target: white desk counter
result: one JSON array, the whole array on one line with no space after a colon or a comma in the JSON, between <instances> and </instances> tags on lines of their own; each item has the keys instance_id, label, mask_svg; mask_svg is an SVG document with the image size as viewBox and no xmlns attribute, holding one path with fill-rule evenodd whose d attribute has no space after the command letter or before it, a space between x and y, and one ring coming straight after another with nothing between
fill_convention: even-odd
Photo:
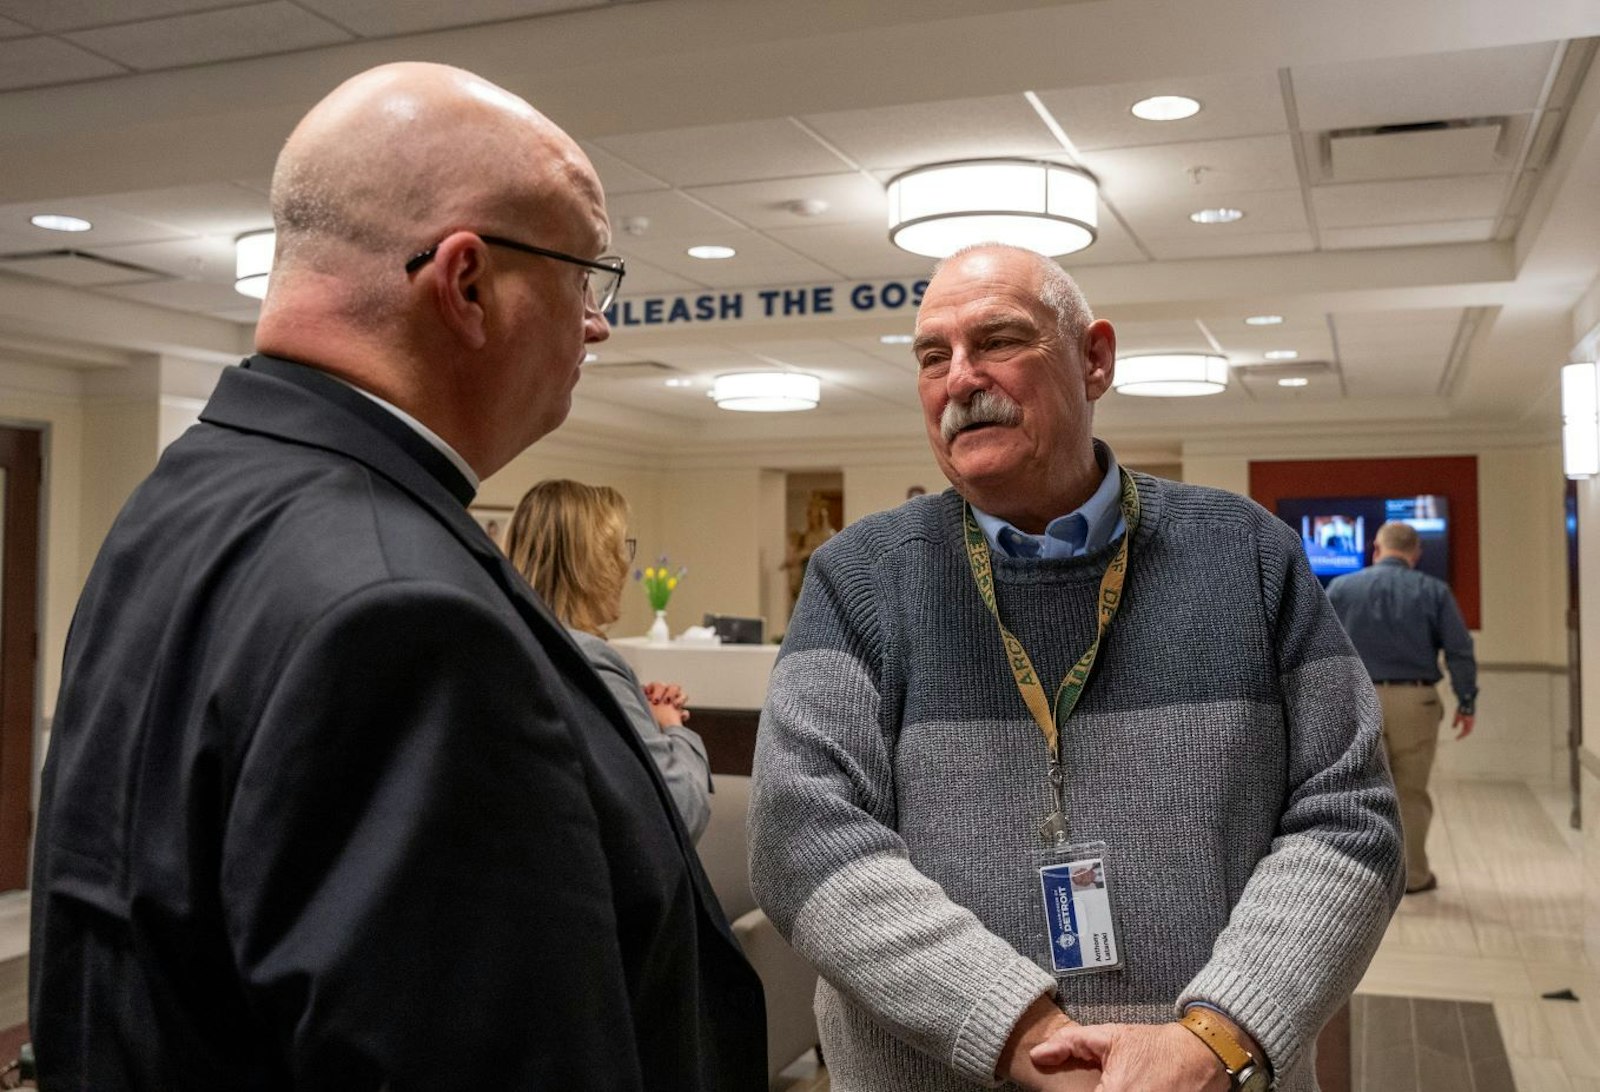
<instances>
[{"instance_id":1,"label":"white desk counter","mask_svg":"<svg viewBox=\"0 0 1600 1092\"><path fill-rule=\"evenodd\" d=\"M652 644L644 637L612 638L609 643L624 656L642 683L657 681L678 683L685 693L692 709L697 706L730 709L759 710L763 705L768 683L779 649L775 644L748 645Z\"/></svg>"}]
</instances>

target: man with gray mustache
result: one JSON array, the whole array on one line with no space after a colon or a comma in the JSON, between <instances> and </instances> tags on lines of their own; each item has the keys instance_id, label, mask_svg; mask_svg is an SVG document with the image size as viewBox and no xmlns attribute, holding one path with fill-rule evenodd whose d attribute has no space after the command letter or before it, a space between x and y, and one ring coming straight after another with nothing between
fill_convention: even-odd
<instances>
[{"instance_id":1,"label":"man with gray mustache","mask_svg":"<svg viewBox=\"0 0 1600 1092\"><path fill-rule=\"evenodd\" d=\"M1384 762L1374 692L1290 529L1242 497L1128 472L1091 432L1093 404L1111 387L1116 337L1057 263L1026 250L988 244L959 252L936 267L919 310L914 347L928 442L954 488L857 521L816 552L772 679L758 739L751 819L752 883L767 914L821 974L816 1001L825 1058L835 1092L1006 1088L1313 1092L1315 1035L1359 981L1398 899L1403 868L1395 794Z\"/></svg>"}]
</instances>

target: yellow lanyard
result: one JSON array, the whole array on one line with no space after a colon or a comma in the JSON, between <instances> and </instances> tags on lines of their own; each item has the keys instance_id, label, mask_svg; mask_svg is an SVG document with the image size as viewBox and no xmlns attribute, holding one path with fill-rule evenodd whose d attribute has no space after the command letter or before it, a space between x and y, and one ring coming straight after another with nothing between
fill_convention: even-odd
<instances>
[{"instance_id":1,"label":"yellow lanyard","mask_svg":"<svg viewBox=\"0 0 1600 1092\"><path fill-rule=\"evenodd\" d=\"M1050 758L1050 778L1056 797L1056 809L1045 821L1040 831L1046 842L1061 842L1066 834L1063 803L1061 797L1063 780L1060 768L1059 726L1072 714L1090 678L1102 640L1118 610L1127 575L1129 547L1140 520L1140 505L1137 489L1130 475L1124 470L1120 471L1122 512L1126 530L1118 550L1103 575L1098 596L1098 625L1094 640L1061 681L1053 704L1049 699L1030 658L1020 642L1001 620L995 595L989 543L973 517L970 505L964 505L964 534L970 566L978 592L995 619L1018 690L1045 739Z\"/></svg>"}]
</instances>

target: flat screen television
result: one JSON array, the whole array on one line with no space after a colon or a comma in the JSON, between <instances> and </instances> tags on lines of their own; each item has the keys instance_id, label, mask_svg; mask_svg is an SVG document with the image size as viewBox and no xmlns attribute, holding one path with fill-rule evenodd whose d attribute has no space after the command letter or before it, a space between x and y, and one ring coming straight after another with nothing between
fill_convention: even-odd
<instances>
[{"instance_id":1,"label":"flat screen television","mask_svg":"<svg viewBox=\"0 0 1600 1092\"><path fill-rule=\"evenodd\" d=\"M1325 586L1335 577L1367 567L1372 559L1374 534L1384 522L1406 522L1416 529L1422 542L1422 557L1416 568L1449 582L1448 527L1448 497L1430 494L1386 498L1380 497L1289 498L1278 500L1276 514L1298 532L1313 572Z\"/></svg>"}]
</instances>

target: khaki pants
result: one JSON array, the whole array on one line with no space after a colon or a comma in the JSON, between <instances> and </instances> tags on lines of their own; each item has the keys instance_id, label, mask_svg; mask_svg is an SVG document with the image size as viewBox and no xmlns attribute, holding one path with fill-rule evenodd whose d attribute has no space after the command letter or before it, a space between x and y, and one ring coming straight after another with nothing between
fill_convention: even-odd
<instances>
[{"instance_id":1,"label":"khaki pants","mask_svg":"<svg viewBox=\"0 0 1600 1092\"><path fill-rule=\"evenodd\" d=\"M1439 727L1443 717L1443 705L1434 686L1379 685L1376 689L1382 711L1384 743L1398 795L1405 846L1408 889L1418 887L1427 882L1432 874L1427 858L1425 844L1433 809L1427 786L1435 756Z\"/></svg>"}]
</instances>

